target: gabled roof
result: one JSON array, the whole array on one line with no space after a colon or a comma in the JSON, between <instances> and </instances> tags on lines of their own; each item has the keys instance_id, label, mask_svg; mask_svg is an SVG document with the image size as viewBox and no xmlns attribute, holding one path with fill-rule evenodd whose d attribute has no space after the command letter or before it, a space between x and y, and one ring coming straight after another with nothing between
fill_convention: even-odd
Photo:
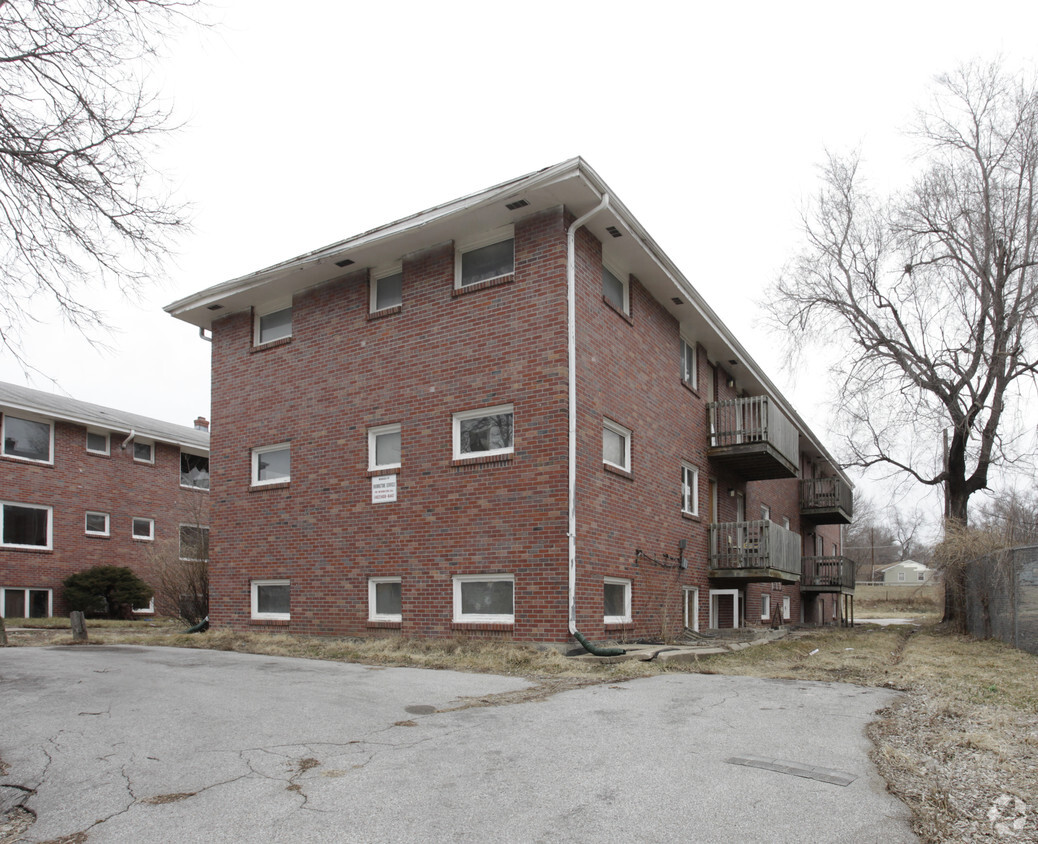
<instances>
[{"instance_id":1,"label":"gabled roof","mask_svg":"<svg viewBox=\"0 0 1038 844\"><path fill-rule=\"evenodd\" d=\"M904 566L915 569L924 570L930 569L924 564L908 559L910 560L905 560L880 568L879 571L884 572L900 566Z\"/></svg>"},{"instance_id":2,"label":"gabled roof","mask_svg":"<svg viewBox=\"0 0 1038 844\"><path fill-rule=\"evenodd\" d=\"M801 432L801 448L831 464L850 487L854 486L812 431L705 300L600 177L582 158L577 157L387 224L255 272L217 284L164 307L172 316L207 330L213 321L229 314L282 301L302 291L367 267L376 268L397 263L402 257L441 243L501 227L533 213L562 205L577 218L598 205L603 194L609 194L609 207L591 218L586 227L602 242L605 253L616 258L680 324L682 332L705 347L709 359L719 362L751 395L767 395Z\"/></svg>"},{"instance_id":3,"label":"gabled roof","mask_svg":"<svg viewBox=\"0 0 1038 844\"><path fill-rule=\"evenodd\" d=\"M209 453L209 432L190 427L178 425L139 415L8 383L0 382L0 410L15 413L19 411L35 414L61 421L70 422L125 435L133 431L140 437L174 445L200 452Z\"/></svg>"}]
</instances>

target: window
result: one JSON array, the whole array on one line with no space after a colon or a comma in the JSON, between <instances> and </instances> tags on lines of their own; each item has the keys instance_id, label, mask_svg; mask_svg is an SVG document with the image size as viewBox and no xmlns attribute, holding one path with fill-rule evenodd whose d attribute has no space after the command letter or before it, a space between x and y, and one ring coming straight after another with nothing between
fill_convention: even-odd
<instances>
[{"instance_id":1,"label":"window","mask_svg":"<svg viewBox=\"0 0 1038 844\"><path fill-rule=\"evenodd\" d=\"M180 486L209 490L210 486L209 475L209 460L208 456L199 455L187 453L182 451L180 461Z\"/></svg>"},{"instance_id":2,"label":"window","mask_svg":"<svg viewBox=\"0 0 1038 844\"><path fill-rule=\"evenodd\" d=\"M697 389L697 358L696 347L694 343L683 338L681 339L682 355L682 381L694 389Z\"/></svg>"},{"instance_id":3,"label":"window","mask_svg":"<svg viewBox=\"0 0 1038 844\"><path fill-rule=\"evenodd\" d=\"M509 575L454 576L454 600L453 605L455 622L465 622L514 623L514 577Z\"/></svg>"},{"instance_id":4,"label":"window","mask_svg":"<svg viewBox=\"0 0 1038 844\"><path fill-rule=\"evenodd\" d=\"M403 275L401 269L397 268L374 275L371 284L371 292L370 309L372 313L402 305L402 285Z\"/></svg>"},{"instance_id":5,"label":"window","mask_svg":"<svg viewBox=\"0 0 1038 844\"><path fill-rule=\"evenodd\" d=\"M133 607L132 610L133 613L142 614L153 614L155 610L154 603L154 597L152 597L149 602L147 606L143 607Z\"/></svg>"},{"instance_id":6,"label":"window","mask_svg":"<svg viewBox=\"0 0 1038 844\"><path fill-rule=\"evenodd\" d=\"M292 304L290 298L284 298L257 309L254 318L254 345L261 345L292 336Z\"/></svg>"},{"instance_id":7,"label":"window","mask_svg":"<svg viewBox=\"0 0 1038 844\"><path fill-rule=\"evenodd\" d=\"M901 582L905 581L906 577L904 571L899 571L897 574L897 579L900 583Z\"/></svg>"},{"instance_id":8,"label":"window","mask_svg":"<svg viewBox=\"0 0 1038 844\"><path fill-rule=\"evenodd\" d=\"M100 432L90 431L88 430L86 434L86 448L88 452L96 454L108 455L110 453L109 434Z\"/></svg>"},{"instance_id":9,"label":"window","mask_svg":"<svg viewBox=\"0 0 1038 844\"><path fill-rule=\"evenodd\" d=\"M282 483L290 481L290 469L291 463L290 446L287 442L281 444L253 449L252 454L252 486L277 483Z\"/></svg>"},{"instance_id":10,"label":"window","mask_svg":"<svg viewBox=\"0 0 1038 844\"><path fill-rule=\"evenodd\" d=\"M765 620L769 619L771 614L770 605L770 600L771 596L768 594L761 594L761 619Z\"/></svg>"},{"instance_id":11,"label":"window","mask_svg":"<svg viewBox=\"0 0 1038 844\"><path fill-rule=\"evenodd\" d=\"M453 449L454 459L510 454L514 452L513 439L513 422L514 412L512 404L453 414Z\"/></svg>"},{"instance_id":12,"label":"window","mask_svg":"<svg viewBox=\"0 0 1038 844\"><path fill-rule=\"evenodd\" d=\"M604 463L629 472L631 464L630 453L631 431L607 419L603 421L603 459Z\"/></svg>"},{"instance_id":13,"label":"window","mask_svg":"<svg viewBox=\"0 0 1038 844\"><path fill-rule=\"evenodd\" d=\"M629 580L613 578L605 578L603 587L604 619L604 624L619 624L630 623L632 619L631 608L631 584Z\"/></svg>"},{"instance_id":14,"label":"window","mask_svg":"<svg viewBox=\"0 0 1038 844\"><path fill-rule=\"evenodd\" d=\"M788 517L783 517L782 522L784 529L789 530L790 528L790 521Z\"/></svg>"},{"instance_id":15,"label":"window","mask_svg":"<svg viewBox=\"0 0 1038 844\"><path fill-rule=\"evenodd\" d=\"M87 511L85 514L85 532L87 535L102 536L110 536L110 525L109 514L100 512Z\"/></svg>"},{"instance_id":16,"label":"window","mask_svg":"<svg viewBox=\"0 0 1038 844\"><path fill-rule=\"evenodd\" d=\"M401 622L402 618L402 586L400 577L380 577L369 579L369 620L378 621Z\"/></svg>"},{"instance_id":17,"label":"window","mask_svg":"<svg viewBox=\"0 0 1038 844\"><path fill-rule=\"evenodd\" d=\"M791 601L790 596L782 596L782 611L784 621L789 621L791 616Z\"/></svg>"},{"instance_id":18,"label":"window","mask_svg":"<svg viewBox=\"0 0 1038 844\"><path fill-rule=\"evenodd\" d=\"M251 589L251 618L256 619L267 619L290 620L290 582L286 580L257 580L252 582Z\"/></svg>"},{"instance_id":19,"label":"window","mask_svg":"<svg viewBox=\"0 0 1038 844\"><path fill-rule=\"evenodd\" d=\"M8 619L15 618L36 618L51 617L53 608L52 591L48 589L0 588L0 616Z\"/></svg>"},{"instance_id":20,"label":"window","mask_svg":"<svg viewBox=\"0 0 1038 844\"><path fill-rule=\"evenodd\" d=\"M401 428L399 424L370 428L368 432L369 458L369 470L377 470L401 467Z\"/></svg>"},{"instance_id":21,"label":"window","mask_svg":"<svg viewBox=\"0 0 1038 844\"><path fill-rule=\"evenodd\" d=\"M28 548L39 550L50 550L52 543L52 507L2 502L0 535L3 547Z\"/></svg>"},{"instance_id":22,"label":"window","mask_svg":"<svg viewBox=\"0 0 1038 844\"><path fill-rule=\"evenodd\" d=\"M39 462L52 463L53 429L51 423L34 419L19 417L3 414L3 452L5 456Z\"/></svg>"},{"instance_id":23,"label":"window","mask_svg":"<svg viewBox=\"0 0 1038 844\"><path fill-rule=\"evenodd\" d=\"M918 580L920 581L924 581L925 579L925 574L921 571L918 575Z\"/></svg>"},{"instance_id":24,"label":"window","mask_svg":"<svg viewBox=\"0 0 1038 844\"><path fill-rule=\"evenodd\" d=\"M187 525L181 524L179 530L179 559L189 561L204 561L209 559L209 528L195 525Z\"/></svg>"},{"instance_id":25,"label":"window","mask_svg":"<svg viewBox=\"0 0 1038 844\"><path fill-rule=\"evenodd\" d=\"M682 463L681 471L682 479L682 512L692 515L698 515L698 488L699 476L698 469L686 463Z\"/></svg>"},{"instance_id":26,"label":"window","mask_svg":"<svg viewBox=\"0 0 1038 844\"><path fill-rule=\"evenodd\" d=\"M132 520L132 538L139 540L154 540L154 520L149 518L135 517Z\"/></svg>"},{"instance_id":27,"label":"window","mask_svg":"<svg viewBox=\"0 0 1038 844\"><path fill-rule=\"evenodd\" d=\"M514 239L512 225L489 233L475 241L470 241L460 245L456 253L455 274L455 288L463 288L482 282L504 277L514 273Z\"/></svg>"},{"instance_id":28,"label":"window","mask_svg":"<svg viewBox=\"0 0 1038 844\"><path fill-rule=\"evenodd\" d=\"M133 461L150 463L154 463L154 448L152 443L144 441L139 441L135 440L133 444Z\"/></svg>"},{"instance_id":29,"label":"window","mask_svg":"<svg viewBox=\"0 0 1038 844\"><path fill-rule=\"evenodd\" d=\"M629 294L627 282L622 280L623 274L615 272L603 263L602 272L602 290L604 298L618 310L625 314L629 314Z\"/></svg>"},{"instance_id":30,"label":"window","mask_svg":"<svg viewBox=\"0 0 1038 844\"><path fill-rule=\"evenodd\" d=\"M761 508L761 519L765 521L770 521L771 517L771 513L770 506L762 503Z\"/></svg>"}]
</instances>

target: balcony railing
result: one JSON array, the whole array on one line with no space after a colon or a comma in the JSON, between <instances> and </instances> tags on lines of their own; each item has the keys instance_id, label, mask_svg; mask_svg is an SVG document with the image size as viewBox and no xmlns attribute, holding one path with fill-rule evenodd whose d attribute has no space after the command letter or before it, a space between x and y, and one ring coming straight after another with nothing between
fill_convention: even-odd
<instances>
[{"instance_id":1,"label":"balcony railing","mask_svg":"<svg viewBox=\"0 0 1038 844\"><path fill-rule=\"evenodd\" d=\"M853 515L853 493L848 484L836 477L805 479L800 482L800 513L818 523L825 524L850 523Z\"/></svg>"},{"instance_id":2,"label":"balcony railing","mask_svg":"<svg viewBox=\"0 0 1038 844\"><path fill-rule=\"evenodd\" d=\"M710 526L710 576L768 580L796 580L801 574L801 541L800 536L769 520L744 522L716 523Z\"/></svg>"},{"instance_id":3,"label":"balcony railing","mask_svg":"<svg viewBox=\"0 0 1038 844\"><path fill-rule=\"evenodd\" d=\"M733 467L748 479L755 480L797 476L799 463L799 435L797 429L765 395L709 403L711 459L720 460Z\"/></svg>"},{"instance_id":4,"label":"balcony railing","mask_svg":"<svg viewBox=\"0 0 1038 844\"><path fill-rule=\"evenodd\" d=\"M843 591L853 591L855 584L855 562L851 559L844 556L825 556L803 557L803 572L801 580L801 589L805 590L838 592Z\"/></svg>"}]
</instances>

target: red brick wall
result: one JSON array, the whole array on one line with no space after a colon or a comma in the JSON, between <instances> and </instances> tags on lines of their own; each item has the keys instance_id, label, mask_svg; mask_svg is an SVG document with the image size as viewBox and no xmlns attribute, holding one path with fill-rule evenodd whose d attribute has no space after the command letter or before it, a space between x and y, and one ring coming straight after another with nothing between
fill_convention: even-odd
<instances>
[{"instance_id":1,"label":"red brick wall","mask_svg":"<svg viewBox=\"0 0 1038 844\"><path fill-rule=\"evenodd\" d=\"M209 494L180 487L180 449L157 442L154 448L154 465L133 461L132 448L122 451L113 433L108 457L86 452L86 427L57 421L54 431L54 465L43 465L0 456L0 500L52 507L52 551L0 549L0 586L12 588L53 589L54 615L68 614L61 597L61 581L71 574L98 565L128 566L153 586L156 579L151 569L158 546L178 547L180 523L208 523ZM87 510L109 513L109 537L86 536L84 527ZM134 517L153 518L155 539L150 542L131 538L131 522Z\"/></svg>"}]
</instances>

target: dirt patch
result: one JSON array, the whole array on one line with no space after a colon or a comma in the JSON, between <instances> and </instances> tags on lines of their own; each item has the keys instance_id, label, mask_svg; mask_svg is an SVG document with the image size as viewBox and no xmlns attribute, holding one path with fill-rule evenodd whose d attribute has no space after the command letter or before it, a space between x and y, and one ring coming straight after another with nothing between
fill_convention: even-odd
<instances>
[{"instance_id":1,"label":"dirt patch","mask_svg":"<svg viewBox=\"0 0 1038 844\"><path fill-rule=\"evenodd\" d=\"M36 820L35 814L29 810L19 806L11 809L0 816L0 844L13 844L18 841L25 832Z\"/></svg>"}]
</instances>

